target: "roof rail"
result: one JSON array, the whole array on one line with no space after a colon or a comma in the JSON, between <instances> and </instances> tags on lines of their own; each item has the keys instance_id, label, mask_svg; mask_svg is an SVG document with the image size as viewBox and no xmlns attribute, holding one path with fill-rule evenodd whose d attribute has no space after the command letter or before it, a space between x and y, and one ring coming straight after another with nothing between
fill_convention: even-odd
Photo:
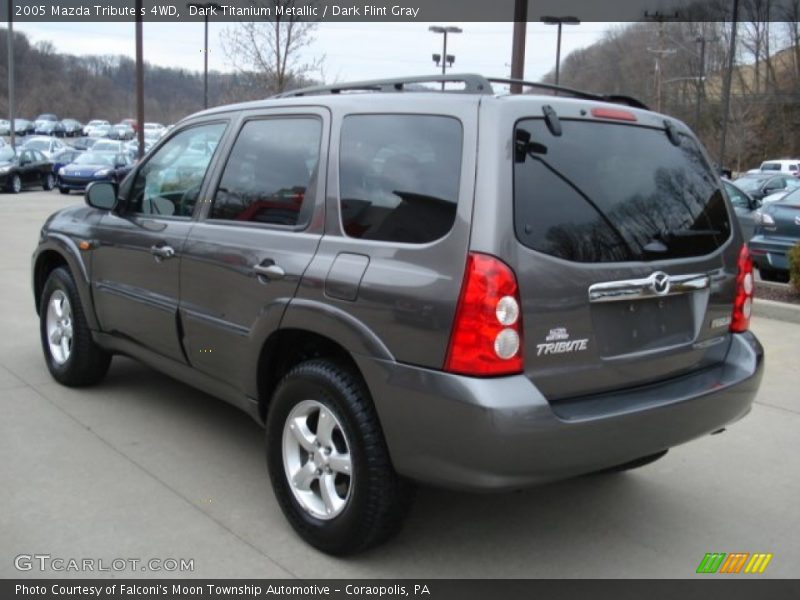
<instances>
[{"instance_id":1,"label":"roof rail","mask_svg":"<svg viewBox=\"0 0 800 600\"><path fill-rule=\"evenodd\" d=\"M285 92L271 96L275 98L283 98L327 94L336 94L349 91L380 92L429 91L432 90L423 90L407 89L409 85L425 83L463 83L465 88L456 90L445 90L446 93L493 94L492 86L486 78L480 75L470 74L449 74L447 75L436 75L373 80L302 88Z\"/></svg>"},{"instance_id":2,"label":"roof rail","mask_svg":"<svg viewBox=\"0 0 800 600\"><path fill-rule=\"evenodd\" d=\"M564 93L574 97L627 105L635 108L639 108L649 110L649 107L635 98L623 95L606 95L593 93L558 85L507 78L486 78L489 83L511 84L509 85L518 84L522 86L535 88Z\"/></svg>"},{"instance_id":3,"label":"roof rail","mask_svg":"<svg viewBox=\"0 0 800 600\"><path fill-rule=\"evenodd\" d=\"M558 92L579 98L622 104L637 108L648 109L646 105L634 98L622 95L602 95L557 85L506 78L489 78L476 74L447 74L372 80L321 86L312 86L289 91L274 95L273 98L283 98L330 94L338 94L344 92L391 92L436 91L428 89L416 89L408 86L425 83L463 83L465 88L454 90L443 90L447 93L485 94L493 94L492 82L509 85L518 84L523 86Z\"/></svg>"}]
</instances>

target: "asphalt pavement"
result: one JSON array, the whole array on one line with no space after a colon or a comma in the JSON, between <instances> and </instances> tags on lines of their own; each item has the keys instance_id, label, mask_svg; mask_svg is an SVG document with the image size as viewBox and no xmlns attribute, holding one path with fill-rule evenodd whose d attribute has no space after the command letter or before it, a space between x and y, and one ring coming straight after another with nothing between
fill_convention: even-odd
<instances>
[{"instance_id":1,"label":"asphalt pavement","mask_svg":"<svg viewBox=\"0 0 800 600\"><path fill-rule=\"evenodd\" d=\"M237 409L126 358L115 358L107 379L96 387L78 390L62 387L51 379L43 363L30 282L30 257L46 215L83 197L37 192L0 195L0 271L3 281L0 309L0 577L87 576L92 572L16 570L16 556L48 555L53 559L91 559L107 567L116 559L193 560L193 571L104 571L102 576L275 577L632 577L691 578L706 552L765 552L774 554L764 574L731 577L797 577L800 572L800 365L800 325L756 317L751 326L767 349L764 383L750 415L723 433L673 449L663 460L627 474L590 476L510 494L480 496L422 488L401 536L369 553L346 559L329 558L306 545L292 532L274 499L266 472L262 428Z\"/></svg>"}]
</instances>

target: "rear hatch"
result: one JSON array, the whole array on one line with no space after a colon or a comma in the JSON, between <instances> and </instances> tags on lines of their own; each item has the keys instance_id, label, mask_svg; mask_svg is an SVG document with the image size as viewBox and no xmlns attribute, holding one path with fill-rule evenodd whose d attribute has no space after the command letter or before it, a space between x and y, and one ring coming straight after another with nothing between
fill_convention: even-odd
<instances>
[{"instance_id":1,"label":"rear hatch","mask_svg":"<svg viewBox=\"0 0 800 600\"><path fill-rule=\"evenodd\" d=\"M514 129L513 218L517 243L514 262L523 306L525 371L551 401L656 383L722 362L730 340L728 332L735 285L737 247L727 243L732 238L731 218L718 181L697 141L678 124L670 125L653 113L607 107L593 113L588 105L561 118L548 107L537 114L549 116L517 119Z\"/></svg>"}]
</instances>

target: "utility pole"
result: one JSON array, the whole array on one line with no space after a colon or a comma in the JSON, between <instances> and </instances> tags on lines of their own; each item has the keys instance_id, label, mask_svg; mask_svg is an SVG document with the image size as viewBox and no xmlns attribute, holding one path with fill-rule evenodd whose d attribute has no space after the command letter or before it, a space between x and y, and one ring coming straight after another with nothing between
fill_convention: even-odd
<instances>
[{"instance_id":1,"label":"utility pole","mask_svg":"<svg viewBox=\"0 0 800 600\"><path fill-rule=\"evenodd\" d=\"M677 12L669 15L666 15L657 11L653 14L646 11L644 16L647 20L659 23L658 40L658 49L648 48L647 50L656 55L655 66L656 107L657 112L662 112L662 82L663 78L662 61L662 56L676 53L674 48L664 49L664 23L670 20L674 20L678 17Z\"/></svg>"},{"instance_id":2,"label":"utility pole","mask_svg":"<svg viewBox=\"0 0 800 600\"><path fill-rule=\"evenodd\" d=\"M696 87L696 100L694 126L696 132L699 129L701 116L701 106L702 100L705 95L705 64L706 46L707 42L714 42L718 40L718 37L707 38L703 35L696 37L696 42L700 44L700 58L699 74Z\"/></svg>"},{"instance_id":3,"label":"utility pole","mask_svg":"<svg viewBox=\"0 0 800 600\"><path fill-rule=\"evenodd\" d=\"M144 154L144 93L143 70L143 24L141 12L142 4L142 0L136 0L136 100L137 124L138 158L141 159Z\"/></svg>"},{"instance_id":4,"label":"utility pole","mask_svg":"<svg viewBox=\"0 0 800 600\"><path fill-rule=\"evenodd\" d=\"M13 9L12 0L8 0L8 32L7 43L8 65L8 82L9 104L10 136L10 145L15 149L15 89L14 58Z\"/></svg>"},{"instance_id":5,"label":"utility pole","mask_svg":"<svg viewBox=\"0 0 800 600\"><path fill-rule=\"evenodd\" d=\"M511 79L524 80L524 68L526 39L528 4L528 0L515 0L512 52L511 71ZM520 94L522 91L522 85L518 83L512 83L510 90L512 94Z\"/></svg>"},{"instance_id":6,"label":"utility pole","mask_svg":"<svg viewBox=\"0 0 800 600\"><path fill-rule=\"evenodd\" d=\"M730 102L732 73L735 57L739 0L733 0L732 26L731 31L730 44L727 68L724 81L722 121L720 148L718 160L718 167L723 168L724 164L726 139Z\"/></svg>"}]
</instances>

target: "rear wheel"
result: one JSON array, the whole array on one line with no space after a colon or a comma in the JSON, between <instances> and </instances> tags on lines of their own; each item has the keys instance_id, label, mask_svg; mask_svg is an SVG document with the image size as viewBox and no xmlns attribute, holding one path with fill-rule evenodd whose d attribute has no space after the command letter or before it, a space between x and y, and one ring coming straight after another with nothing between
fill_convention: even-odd
<instances>
[{"instance_id":1,"label":"rear wheel","mask_svg":"<svg viewBox=\"0 0 800 600\"><path fill-rule=\"evenodd\" d=\"M45 284L40 301L40 335L47 366L52 376L62 384L70 386L80 386L91 385L103 379L110 365L111 356L94 343L72 276L66 268L61 267L52 271Z\"/></svg>"},{"instance_id":2,"label":"rear wheel","mask_svg":"<svg viewBox=\"0 0 800 600\"><path fill-rule=\"evenodd\" d=\"M22 184L21 179L18 174L14 174L10 180L9 189L12 193L19 193L22 188Z\"/></svg>"},{"instance_id":3,"label":"rear wheel","mask_svg":"<svg viewBox=\"0 0 800 600\"><path fill-rule=\"evenodd\" d=\"M52 173L48 173L43 177L42 186L45 191L51 191L55 186L55 181L54 177Z\"/></svg>"},{"instance_id":4,"label":"rear wheel","mask_svg":"<svg viewBox=\"0 0 800 600\"><path fill-rule=\"evenodd\" d=\"M267 455L270 475L275 495L290 524L305 541L324 552L336 555L354 554L381 543L399 531L413 494L411 485L399 477L393 469L378 420L367 391L360 379L350 369L326 360L311 360L296 366L281 381L271 401L267 423Z\"/></svg>"}]
</instances>

